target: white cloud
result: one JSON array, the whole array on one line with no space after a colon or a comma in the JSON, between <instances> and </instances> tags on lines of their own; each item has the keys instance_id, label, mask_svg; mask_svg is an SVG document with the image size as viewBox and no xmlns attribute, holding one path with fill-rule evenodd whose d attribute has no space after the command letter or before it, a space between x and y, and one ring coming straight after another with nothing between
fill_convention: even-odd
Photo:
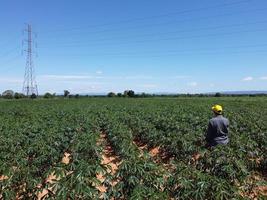
<instances>
[{"instance_id":1,"label":"white cloud","mask_svg":"<svg viewBox=\"0 0 267 200\"><path fill-rule=\"evenodd\" d=\"M242 81L252 81L254 78L250 76L243 78Z\"/></svg>"},{"instance_id":2,"label":"white cloud","mask_svg":"<svg viewBox=\"0 0 267 200\"><path fill-rule=\"evenodd\" d=\"M153 79L153 77L151 76L140 75L126 76L101 76L101 73L104 73L99 71L95 73L99 74L97 75L99 76L89 75L42 75L38 76L38 79L47 80L67 81L73 81L91 79L122 79L131 80L148 79Z\"/></svg>"},{"instance_id":3,"label":"white cloud","mask_svg":"<svg viewBox=\"0 0 267 200\"><path fill-rule=\"evenodd\" d=\"M103 74L103 71L99 70L95 72L97 73L95 74L100 74L98 75Z\"/></svg>"},{"instance_id":4,"label":"white cloud","mask_svg":"<svg viewBox=\"0 0 267 200\"><path fill-rule=\"evenodd\" d=\"M66 80L81 79L89 79L93 78L93 76L83 75L42 75L38 77L46 79L59 80Z\"/></svg>"},{"instance_id":5,"label":"white cloud","mask_svg":"<svg viewBox=\"0 0 267 200\"><path fill-rule=\"evenodd\" d=\"M263 77L260 77L260 80L267 80L267 76Z\"/></svg>"},{"instance_id":6,"label":"white cloud","mask_svg":"<svg viewBox=\"0 0 267 200\"><path fill-rule=\"evenodd\" d=\"M3 83L11 83L20 84L24 81L22 79L10 78L6 78L0 77L0 82Z\"/></svg>"},{"instance_id":7,"label":"white cloud","mask_svg":"<svg viewBox=\"0 0 267 200\"><path fill-rule=\"evenodd\" d=\"M146 88L155 88L158 86L155 84L142 84L138 86L141 86L139 87Z\"/></svg>"},{"instance_id":8,"label":"white cloud","mask_svg":"<svg viewBox=\"0 0 267 200\"><path fill-rule=\"evenodd\" d=\"M211 87L215 87L215 84L212 83L208 85Z\"/></svg>"},{"instance_id":9,"label":"white cloud","mask_svg":"<svg viewBox=\"0 0 267 200\"><path fill-rule=\"evenodd\" d=\"M107 83L103 82L99 82L92 80L83 80L85 79L79 80L62 80L58 81L52 80L48 81L44 79L42 80L40 80L37 82L39 86L40 92L41 93L47 92L47 91L51 92L62 93L64 89L66 89L70 91L72 93L77 93L98 92L98 91L102 92L102 91L106 86L107 88Z\"/></svg>"},{"instance_id":10,"label":"white cloud","mask_svg":"<svg viewBox=\"0 0 267 200\"><path fill-rule=\"evenodd\" d=\"M173 78L178 79L184 79L191 78L191 76L181 75L176 75L178 76L174 76Z\"/></svg>"},{"instance_id":11,"label":"white cloud","mask_svg":"<svg viewBox=\"0 0 267 200\"><path fill-rule=\"evenodd\" d=\"M155 77L148 75L142 75L116 76L103 76L103 72L101 71L97 71L96 70L95 75L86 75L88 74L82 75L73 75L55 74L48 74L40 75L36 78L43 80L63 81L73 81L91 79L104 79L109 80L107 79L117 80L121 79L130 80L142 80L161 79L187 79L191 77L191 76L180 75L168 77L160 76L162 77Z\"/></svg>"},{"instance_id":12,"label":"white cloud","mask_svg":"<svg viewBox=\"0 0 267 200\"><path fill-rule=\"evenodd\" d=\"M40 80L44 80L61 81L76 81L80 80L97 79L101 79L105 77L99 76L82 75L41 75L36 78Z\"/></svg>"},{"instance_id":13,"label":"white cloud","mask_svg":"<svg viewBox=\"0 0 267 200\"><path fill-rule=\"evenodd\" d=\"M191 87L195 87L199 84L196 82L189 82L187 85Z\"/></svg>"},{"instance_id":14,"label":"white cloud","mask_svg":"<svg viewBox=\"0 0 267 200\"><path fill-rule=\"evenodd\" d=\"M150 76L138 75L136 76L126 76L123 78L128 79L151 79L154 77Z\"/></svg>"}]
</instances>

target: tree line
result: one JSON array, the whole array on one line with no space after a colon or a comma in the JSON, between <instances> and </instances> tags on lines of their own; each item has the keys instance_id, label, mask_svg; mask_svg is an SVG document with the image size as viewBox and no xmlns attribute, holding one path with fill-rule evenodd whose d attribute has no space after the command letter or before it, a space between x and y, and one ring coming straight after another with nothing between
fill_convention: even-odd
<instances>
[{"instance_id":1,"label":"tree line","mask_svg":"<svg viewBox=\"0 0 267 200\"><path fill-rule=\"evenodd\" d=\"M37 94L34 94L34 93L28 96L22 93L16 92L15 92L12 90L5 90L0 97L6 99L18 99L29 98L33 99L37 98ZM63 95L58 95L55 93L51 93L47 92L44 94L38 96L47 99L51 98L58 97L62 96L70 98L74 97L77 98L81 95L78 94L72 95L68 90L64 90Z\"/></svg>"},{"instance_id":2,"label":"tree line","mask_svg":"<svg viewBox=\"0 0 267 200\"><path fill-rule=\"evenodd\" d=\"M69 98L91 97L110 97L108 98L117 97L140 98L157 97L236 97L241 96L246 97L244 96L250 97L267 96L267 94L263 93L253 94L230 94L218 93L220 92L215 93L203 94L205 93L193 94L188 93L186 94L162 94L140 93L136 93L135 91L131 90L126 90L123 92L116 93L114 92L110 92L105 95L89 95L71 94L69 90L65 90L62 92L64 93L59 95L55 93L51 93L47 92L42 95L39 95L38 98L51 99L56 97ZM15 92L12 90L5 90L0 97L0 98L9 99L18 99L29 98L33 99L37 98L37 94L31 94L30 96L26 96L25 94L17 92Z\"/></svg>"},{"instance_id":3,"label":"tree line","mask_svg":"<svg viewBox=\"0 0 267 200\"><path fill-rule=\"evenodd\" d=\"M126 90L122 93L118 93L110 92L107 94L107 97L133 97L137 98L156 97L238 97L238 96L242 97L248 96L248 97L267 96L267 94L266 93L248 94L229 94L217 92L215 93L198 93L194 94L188 93L167 94L160 94L142 93L136 93L132 90Z\"/></svg>"}]
</instances>

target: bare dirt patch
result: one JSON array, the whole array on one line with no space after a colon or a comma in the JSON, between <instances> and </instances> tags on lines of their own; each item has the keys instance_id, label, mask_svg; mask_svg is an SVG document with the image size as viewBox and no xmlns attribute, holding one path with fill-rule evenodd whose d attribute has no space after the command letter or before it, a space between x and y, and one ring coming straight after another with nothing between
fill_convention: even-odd
<instances>
[{"instance_id":1,"label":"bare dirt patch","mask_svg":"<svg viewBox=\"0 0 267 200\"><path fill-rule=\"evenodd\" d=\"M239 193L242 197L251 199L255 200L262 199L258 197L262 196L266 198L263 199L267 199L267 185L261 184L255 184L258 182L264 181L265 179L265 178L262 174L255 172L255 173L248 177L246 181L245 181L247 185L250 185L250 189L248 190L244 190L244 187L242 186L239 188L241 189Z\"/></svg>"},{"instance_id":2,"label":"bare dirt patch","mask_svg":"<svg viewBox=\"0 0 267 200\"><path fill-rule=\"evenodd\" d=\"M9 177L4 175L0 175L0 181L3 181L9 179Z\"/></svg>"},{"instance_id":3,"label":"bare dirt patch","mask_svg":"<svg viewBox=\"0 0 267 200\"><path fill-rule=\"evenodd\" d=\"M55 193L55 190L54 192L51 185L56 182L60 180L60 177L57 177L55 174L55 172L50 173L48 176L45 180L43 184L41 184L41 183L37 185L37 188L42 189L40 188L44 188L39 192L37 194L37 199L40 200L45 199L49 193ZM61 160L61 163L68 165L70 163L71 159L71 153L67 152L64 152L64 154ZM67 171L66 175L73 173L72 171L68 172ZM46 189L46 185L51 186Z\"/></svg>"},{"instance_id":4,"label":"bare dirt patch","mask_svg":"<svg viewBox=\"0 0 267 200\"><path fill-rule=\"evenodd\" d=\"M101 182L101 185L95 187L100 191L100 193L106 193L108 188L104 185L104 181L106 180L108 174L111 175L115 175L115 174L117 171L121 162L118 156L116 156L112 148L107 139L107 135L105 132L101 132L99 142L98 140L97 145L102 145L104 146L103 150L101 154L101 158L102 158L101 164L107 167L107 174L104 174L100 173L96 175L97 179ZM111 186L115 186L118 182L118 180L112 180L110 183Z\"/></svg>"},{"instance_id":5,"label":"bare dirt patch","mask_svg":"<svg viewBox=\"0 0 267 200\"><path fill-rule=\"evenodd\" d=\"M61 161L62 163L67 165L68 164L70 163L71 155L70 153L66 152L65 152L63 157Z\"/></svg>"},{"instance_id":6,"label":"bare dirt patch","mask_svg":"<svg viewBox=\"0 0 267 200\"><path fill-rule=\"evenodd\" d=\"M199 153L195 153L194 155L193 153L192 159L195 163L197 161L201 158L201 154Z\"/></svg>"},{"instance_id":7,"label":"bare dirt patch","mask_svg":"<svg viewBox=\"0 0 267 200\"><path fill-rule=\"evenodd\" d=\"M133 144L135 144L139 150L140 151L140 155L141 157L144 153L144 151L148 151L149 154L153 160L153 161L159 165L161 165L166 169L164 170L170 171L174 169L176 167L170 162L175 158L169 154L162 148L157 146L157 147L150 148L149 149L147 144L143 143L139 140L135 139L133 142Z\"/></svg>"}]
</instances>

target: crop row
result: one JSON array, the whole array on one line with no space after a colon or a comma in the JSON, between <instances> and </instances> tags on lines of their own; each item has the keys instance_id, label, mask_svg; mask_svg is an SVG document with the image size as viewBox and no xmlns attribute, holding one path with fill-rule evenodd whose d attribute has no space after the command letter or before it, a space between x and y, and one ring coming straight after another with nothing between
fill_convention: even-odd
<instances>
[{"instance_id":1,"label":"crop row","mask_svg":"<svg viewBox=\"0 0 267 200\"><path fill-rule=\"evenodd\" d=\"M259 193L266 185L264 174L267 164L267 123L265 119L267 115L267 106L264 100L246 101L246 99L222 99L220 103L225 107L225 115L230 121L230 143L226 146L219 146L214 149L209 150L204 147L204 136L209 118L212 117L209 106L216 102L212 99L189 99L185 100L169 99L79 99L75 100L62 100L6 102L1 102L0 119L0 198L9 199L19 198L23 199L47 197L54 199L164 199L172 198L177 199L240 199L249 198L253 195L258 197L265 193ZM111 148L112 156L117 158L117 169L111 172L110 166L103 161L103 153L107 147ZM168 159L163 161L160 154L153 157L150 153L150 149L159 149ZM67 162L63 162L64 155L68 155ZM100 185L105 187L104 192L99 189ZM103 180L98 179L99 174L103 175ZM99 142L103 135L105 141ZM143 144L142 150L138 145ZM256 106L261 103L261 107Z\"/></svg>"}]
</instances>

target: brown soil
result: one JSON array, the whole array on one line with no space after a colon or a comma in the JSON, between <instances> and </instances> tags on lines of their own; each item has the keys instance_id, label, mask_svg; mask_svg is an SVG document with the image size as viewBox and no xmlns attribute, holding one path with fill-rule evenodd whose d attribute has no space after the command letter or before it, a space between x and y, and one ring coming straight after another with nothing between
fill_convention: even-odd
<instances>
[{"instance_id":1,"label":"brown soil","mask_svg":"<svg viewBox=\"0 0 267 200\"><path fill-rule=\"evenodd\" d=\"M45 179L44 184L39 184L38 183L37 188L43 188L42 191L37 193L37 198L38 200L42 200L46 198L49 192L55 193L56 192L52 190L52 187L48 187L48 189L45 188L46 185L50 185L60 180L60 177L56 177L55 172L53 172ZM61 163L68 165L70 162L71 158L71 154L67 152L65 152L61 160ZM72 173L72 171L68 172L65 174L68 175Z\"/></svg>"},{"instance_id":2,"label":"brown soil","mask_svg":"<svg viewBox=\"0 0 267 200\"><path fill-rule=\"evenodd\" d=\"M195 153L194 155L193 153L192 160L195 162L201 158L201 154L197 153Z\"/></svg>"},{"instance_id":3,"label":"brown soil","mask_svg":"<svg viewBox=\"0 0 267 200\"><path fill-rule=\"evenodd\" d=\"M149 155L150 153L151 157L156 157L161 156L160 153L161 153L160 148L161 147L155 147L149 150Z\"/></svg>"},{"instance_id":4,"label":"brown soil","mask_svg":"<svg viewBox=\"0 0 267 200\"><path fill-rule=\"evenodd\" d=\"M256 182L262 181L266 178L262 176L262 175L258 173L254 173L253 175L248 177L246 181L246 184L251 185L252 189L249 191L244 191L242 190L242 186L239 188L241 188L240 195L243 197L250 198L248 199L258 200L260 195L266 197L267 200L267 185L256 185Z\"/></svg>"},{"instance_id":5,"label":"brown soil","mask_svg":"<svg viewBox=\"0 0 267 200\"><path fill-rule=\"evenodd\" d=\"M119 167L120 163L120 160L118 156L116 156L111 146L108 142L106 133L102 132L100 135L100 138L98 142L97 141L97 145L103 145L104 147L104 148L101 155L102 159L101 164L105 166L107 166L107 173L111 175L114 175L117 171ZM101 173L96 175L97 179L101 182L101 185L95 187L101 192L99 193L103 193L107 192L107 187L103 185L104 182L106 178L106 174L103 174ZM115 186L118 182L118 180L113 180L110 184L112 185L110 186Z\"/></svg>"},{"instance_id":6,"label":"brown soil","mask_svg":"<svg viewBox=\"0 0 267 200\"><path fill-rule=\"evenodd\" d=\"M267 199L267 186L258 186L256 187L255 187L251 190L253 191L247 192L240 192L240 195L245 198L245 197L253 200L258 200L260 195L266 197Z\"/></svg>"},{"instance_id":7,"label":"brown soil","mask_svg":"<svg viewBox=\"0 0 267 200\"><path fill-rule=\"evenodd\" d=\"M258 157L260 158L249 158L250 161L254 161L255 163L259 165L263 159L263 157Z\"/></svg>"},{"instance_id":8,"label":"brown soil","mask_svg":"<svg viewBox=\"0 0 267 200\"><path fill-rule=\"evenodd\" d=\"M48 189L44 188L45 186L45 185L49 185L54 183L60 179L59 177L55 177L57 176L53 173L55 172L53 172L46 178L45 183L43 186L42 184L38 184L37 187L38 188L43 188L42 191L37 193L37 198L38 200L45 199L50 191L51 193L52 191L52 187L48 187Z\"/></svg>"},{"instance_id":9,"label":"brown soil","mask_svg":"<svg viewBox=\"0 0 267 200\"><path fill-rule=\"evenodd\" d=\"M61 161L62 163L67 165L68 164L70 163L71 155L70 153L66 152L65 152L63 157Z\"/></svg>"},{"instance_id":10,"label":"brown soil","mask_svg":"<svg viewBox=\"0 0 267 200\"><path fill-rule=\"evenodd\" d=\"M145 150L147 150L149 154L155 163L156 163L163 166L167 171L170 171L174 169L175 168L173 164L170 162L175 158L171 156L162 148L160 147L154 147L149 149L147 144L142 143L140 140L135 139L133 142L133 144L135 144L139 150L140 152L140 156L142 156L143 155Z\"/></svg>"},{"instance_id":11,"label":"brown soil","mask_svg":"<svg viewBox=\"0 0 267 200\"><path fill-rule=\"evenodd\" d=\"M255 191L259 194L263 195L263 196L267 197L267 186L259 186L255 188Z\"/></svg>"},{"instance_id":12,"label":"brown soil","mask_svg":"<svg viewBox=\"0 0 267 200\"><path fill-rule=\"evenodd\" d=\"M48 189L43 189L42 191L37 194L37 198L38 200L42 200L45 199L49 192Z\"/></svg>"},{"instance_id":13,"label":"brown soil","mask_svg":"<svg viewBox=\"0 0 267 200\"><path fill-rule=\"evenodd\" d=\"M4 175L0 175L0 181L3 181L9 179L9 177Z\"/></svg>"},{"instance_id":14,"label":"brown soil","mask_svg":"<svg viewBox=\"0 0 267 200\"><path fill-rule=\"evenodd\" d=\"M139 157L143 157L144 153L144 151L148 149L148 148L147 144L145 144L137 140L133 140L133 144L138 148L140 153L139 156Z\"/></svg>"}]
</instances>

